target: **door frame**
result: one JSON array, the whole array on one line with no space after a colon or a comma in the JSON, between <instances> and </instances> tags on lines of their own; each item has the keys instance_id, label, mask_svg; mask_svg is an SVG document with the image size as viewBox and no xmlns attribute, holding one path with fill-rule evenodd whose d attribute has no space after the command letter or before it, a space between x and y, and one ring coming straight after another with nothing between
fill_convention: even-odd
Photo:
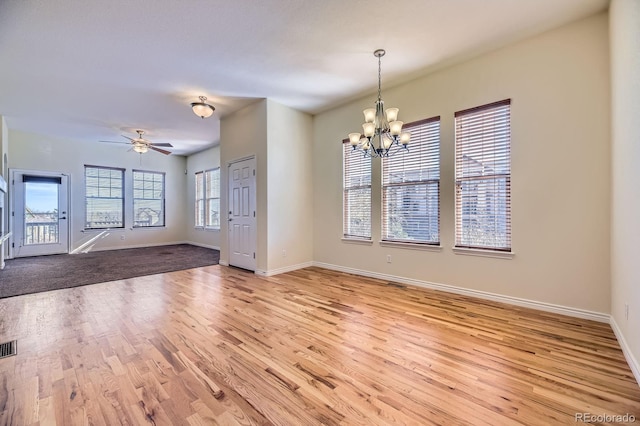
<instances>
[{"instance_id":1,"label":"door frame","mask_svg":"<svg viewBox=\"0 0 640 426\"><path fill-rule=\"evenodd\" d=\"M67 249L66 253L70 253L71 243L71 204L71 175L67 173L46 171L38 170L10 168L9 173L10 182L8 186L9 188L9 229L12 233L9 246L9 259L15 258L15 241L18 236L14 229L15 225L15 210L16 206L15 193L15 174L30 174L38 176L55 177L63 176L67 178L66 190L67 194L67 203L66 207L67 217L66 221L67 233Z\"/></svg>"},{"instance_id":2,"label":"door frame","mask_svg":"<svg viewBox=\"0 0 640 426\"><path fill-rule=\"evenodd\" d=\"M230 217L229 212L231 208L232 200L230 196L232 181L230 174L231 167L235 164L249 160L253 160L256 173L253 180L253 200L256 212L253 240L256 256L255 255L254 274L258 269L259 252L258 247L258 216L257 193L257 185L258 163L255 155L248 155L248 156L237 158L226 162L226 196L227 200L225 213L227 230L225 238L227 242L228 258L228 265L236 267L231 261L231 240L230 235L232 230L230 224Z\"/></svg>"}]
</instances>

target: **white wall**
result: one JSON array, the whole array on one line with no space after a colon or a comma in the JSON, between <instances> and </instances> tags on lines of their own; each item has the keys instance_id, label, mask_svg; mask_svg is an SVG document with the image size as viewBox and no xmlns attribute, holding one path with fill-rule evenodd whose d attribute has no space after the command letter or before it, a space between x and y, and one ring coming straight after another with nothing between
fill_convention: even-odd
<instances>
[{"instance_id":1,"label":"white wall","mask_svg":"<svg viewBox=\"0 0 640 426\"><path fill-rule=\"evenodd\" d=\"M267 274L302 264L313 261L313 196L312 173L312 116L268 100L267 105L268 163L268 204L267 208L268 220L268 251Z\"/></svg>"},{"instance_id":2,"label":"white wall","mask_svg":"<svg viewBox=\"0 0 640 426\"><path fill-rule=\"evenodd\" d=\"M167 156L153 152L142 155L127 151L127 146L92 142L82 142L51 138L46 136L14 130L10 130L9 156L9 168L59 172L70 174L71 178L70 209L70 220L71 252L97 235L101 231L84 231L85 210L84 191L84 165L92 165L125 168L125 229L112 230L92 244L93 250L166 244L184 241L186 223L185 216L187 177L184 173L186 166L186 157L171 155ZM132 228L132 169L165 172L166 204L166 226L162 228Z\"/></svg>"},{"instance_id":3,"label":"white wall","mask_svg":"<svg viewBox=\"0 0 640 426\"><path fill-rule=\"evenodd\" d=\"M375 94L316 116L314 122L314 260L326 264L508 296L606 314L610 308L609 206L610 202L609 74L607 14L600 14L432 74L392 89L383 88L384 105L400 107L400 119L407 122L441 115L441 252L436 252L380 247L380 179L379 160L374 160L373 181L373 246L342 243L342 141L350 131L359 131L363 109L374 105ZM454 111L512 98L512 245L515 257L509 260L457 255L451 251L454 242ZM392 264L385 263L388 254L392 255Z\"/></svg>"},{"instance_id":4,"label":"white wall","mask_svg":"<svg viewBox=\"0 0 640 426\"><path fill-rule=\"evenodd\" d=\"M221 224L220 255L221 263L228 263L229 259L228 246L228 182L227 178L228 166L233 161L251 156L256 158L256 187L257 242L256 262L258 270L266 270L268 257L267 250L267 231L268 227L267 214L267 179L267 101L263 99L221 119L220 141L221 187Z\"/></svg>"},{"instance_id":5,"label":"white wall","mask_svg":"<svg viewBox=\"0 0 640 426\"><path fill-rule=\"evenodd\" d=\"M216 146L187 157L187 190L186 229L187 241L202 246L219 249L220 243L220 231L201 228L195 229L195 173L220 167L220 147Z\"/></svg>"},{"instance_id":6,"label":"white wall","mask_svg":"<svg viewBox=\"0 0 640 426\"><path fill-rule=\"evenodd\" d=\"M614 322L614 327L622 335L621 342L632 355L630 363L636 374L636 378L640 379L640 279L639 253L640 229L640 1L612 0L610 7L610 30L612 101L612 222L611 231L612 295L611 312ZM625 303L629 305L628 320L625 316Z\"/></svg>"}]
</instances>

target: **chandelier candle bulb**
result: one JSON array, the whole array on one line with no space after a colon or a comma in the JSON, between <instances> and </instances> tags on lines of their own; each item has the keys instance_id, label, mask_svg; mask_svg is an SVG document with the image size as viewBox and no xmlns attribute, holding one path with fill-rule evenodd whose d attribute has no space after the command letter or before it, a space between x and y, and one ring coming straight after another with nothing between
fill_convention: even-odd
<instances>
[{"instance_id":1,"label":"chandelier candle bulb","mask_svg":"<svg viewBox=\"0 0 640 426\"><path fill-rule=\"evenodd\" d=\"M401 132L403 124L405 124L401 121L391 121L389 125L390 127L390 132L392 136L399 136Z\"/></svg>"},{"instance_id":2,"label":"chandelier candle bulb","mask_svg":"<svg viewBox=\"0 0 640 426\"><path fill-rule=\"evenodd\" d=\"M362 125L364 131L364 135L368 138L370 138L374 136L376 128L375 129L375 124L372 122L367 122Z\"/></svg>"},{"instance_id":3,"label":"chandelier candle bulb","mask_svg":"<svg viewBox=\"0 0 640 426\"><path fill-rule=\"evenodd\" d=\"M386 111L386 115L387 121L391 123L392 122L396 121L398 116L399 110L398 108L388 108Z\"/></svg>"},{"instance_id":4,"label":"chandelier candle bulb","mask_svg":"<svg viewBox=\"0 0 640 426\"><path fill-rule=\"evenodd\" d=\"M349 136L350 144L355 147L360 142L361 134L359 133L350 133Z\"/></svg>"},{"instance_id":5,"label":"chandelier candle bulb","mask_svg":"<svg viewBox=\"0 0 640 426\"><path fill-rule=\"evenodd\" d=\"M403 146L405 146L409 144L410 140L410 133L406 132L404 132L400 134L400 141Z\"/></svg>"},{"instance_id":6,"label":"chandelier candle bulb","mask_svg":"<svg viewBox=\"0 0 640 426\"><path fill-rule=\"evenodd\" d=\"M389 137L386 134L382 139L382 144L384 149L387 150L390 148L393 143L393 140Z\"/></svg>"},{"instance_id":7,"label":"chandelier candle bulb","mask_svg":"<svg viewBox=\"0 0 640 426\"><path fill-rule=\"evenodd\" d=\"M374 108L368 108L364 110L363 113L365 117L365 123L373 123L375 119L376 111Z\"/></svg>"}]
</instances>

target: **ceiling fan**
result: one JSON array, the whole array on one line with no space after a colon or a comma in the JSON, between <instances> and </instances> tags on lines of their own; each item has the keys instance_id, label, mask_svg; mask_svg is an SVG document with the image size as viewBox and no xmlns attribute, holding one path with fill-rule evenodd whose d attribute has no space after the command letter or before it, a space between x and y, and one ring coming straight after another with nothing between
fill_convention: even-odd
<instances>
[{"instance_id":1,"label":"ceiling fan","mask_svg":"<svg viewBox=\"0 0 640 426\"><path fill-rule=\"evenodd\" d=\"M167 155L171 154L171 152L157 147L172 147L171 143L153 143L148 140L143 138L144 130L135 130L138 134L138 138L132 138L125 135L120 135L129 140L129 142L109 141L98 141L101 142L110 143L131 144L134 151L140 153L146 153L150 149L161 153Z\"/></svg>"}]
</instances>

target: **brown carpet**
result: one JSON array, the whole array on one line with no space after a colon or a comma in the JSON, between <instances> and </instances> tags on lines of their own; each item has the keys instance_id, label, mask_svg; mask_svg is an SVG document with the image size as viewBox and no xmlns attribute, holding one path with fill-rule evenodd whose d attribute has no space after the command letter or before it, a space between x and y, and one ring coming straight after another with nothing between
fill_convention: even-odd
<instances>
[{"instance_id":1,"label":"brown carpet","mask_svg":"<svg viewBox=\"0 0 640 426\"><path fill-rule=\"evenodd\" d=\"M219 251L186 244L74 254L55 255L23 258L7 260L5 268L0 271L0 298L78 286L187 269L219 264Z\"/></svg>"}]
</instances>

